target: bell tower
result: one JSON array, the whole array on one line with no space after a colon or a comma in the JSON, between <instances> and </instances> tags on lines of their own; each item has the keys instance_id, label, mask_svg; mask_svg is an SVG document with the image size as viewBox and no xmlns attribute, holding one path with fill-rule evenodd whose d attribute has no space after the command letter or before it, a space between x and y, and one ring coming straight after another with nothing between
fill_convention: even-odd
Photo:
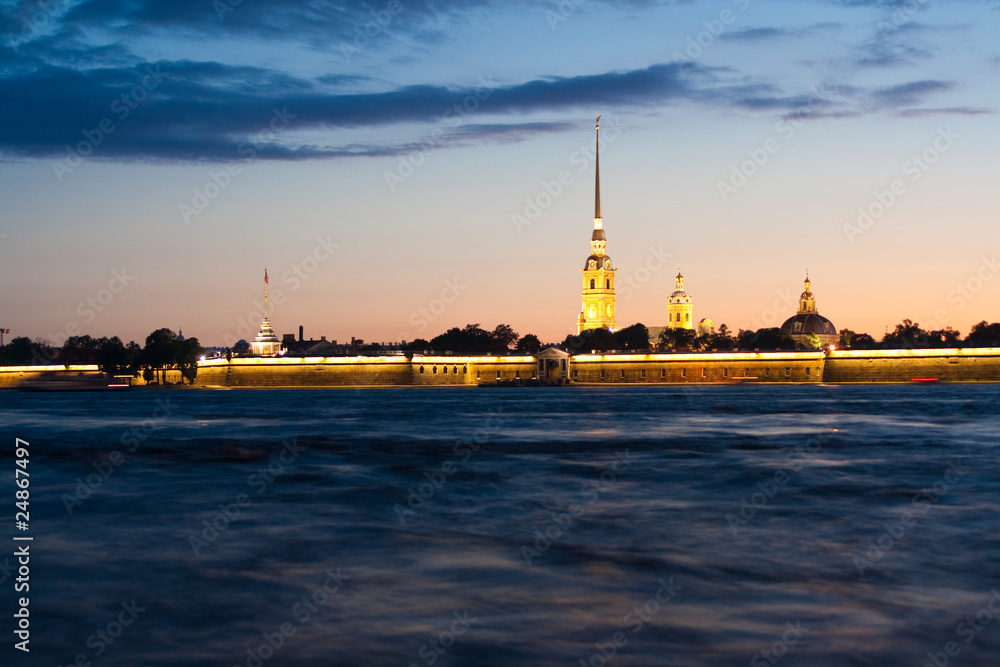
<instances>
[{"instance_id":1,"label":"bell tower","mask_svg":"<svg viewBox=\"0 0 1000 667\"><path fill-rule=\"evenodd\" d=\"M582 300L582 309L577 321L578 333L588 329L616 329L615 292L614 280L616 270L606 252L606 238L601 210L599 150L599 121L601 116L597 116L596 125L596 138L595 206L594 225L591 242L591 252L582 270L583 283Z\"/></svg>"}]
</instances>

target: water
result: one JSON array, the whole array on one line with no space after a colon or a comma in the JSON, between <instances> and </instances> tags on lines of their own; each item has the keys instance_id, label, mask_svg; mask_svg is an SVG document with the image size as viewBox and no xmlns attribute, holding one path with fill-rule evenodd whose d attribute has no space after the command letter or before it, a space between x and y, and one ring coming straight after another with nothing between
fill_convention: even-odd
<instances>
[{"instance_id":1,"label":"water","mask_svg":"<svg viewBox=\"0 0 1000 667\"><path fill-rule=\"evenodd\" d=\"M964 666L1000 664L1000 592L1000 507L998 386L945 385L563 389L371 389L260 391L136 391L125 394L0 394L6 467L12 471L14 437L30 441L30 656L4 645L4 664L67 665L81 659L95 665L581 665L923 665L934 659ZM3 572L4 635L12 645L13 576ZM12 503L7 501L7 534L15 535Z\"/></svg>"}]
</instances>

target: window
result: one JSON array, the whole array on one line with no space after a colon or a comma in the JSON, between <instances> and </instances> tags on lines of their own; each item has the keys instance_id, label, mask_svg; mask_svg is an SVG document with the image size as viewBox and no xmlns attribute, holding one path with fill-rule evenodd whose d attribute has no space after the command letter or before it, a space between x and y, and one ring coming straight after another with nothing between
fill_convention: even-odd
<instances>
[{"instance_id":1,"label":"window","mask_svg":"<svg viewBox=\"0 0 1000 667\"><path fill-rule=\"evenodd\" d=\"M690 313L687 313L685 316L685 321L690 322Z\"/></svg>"},{"instance_id":2,"label":"window","mask_svg":"<svg viewBox=\"0 0 1000 667\"><path fill-rule=\"evenodd\" d=\"M574 380L578 378L578 369L574 369L572 375Z\"/></svg>"},{"instance_id":3,"label":"window","mask_svg":"<svg viewBox=\"0 0 1000 667\"><path fill-rule=\"evenodd\" d=\"M645 379L646 377L646 371L647 370L643 369L640 371L640 375L641 379Z\"/></svg>"},{"instance_id":4,"label":"window","mask_svg":"<svg viewBox=\"0 0 1000 667\"><path fill-rule=\"evenodd\" d=\"M744 376L749 376L749 370L750 369L746 368L744 370Z\"/></svg>"},{"instance_id":5,"label":"window","mask_svg":"<svg viewBox=\"0 0 1000 667\"><path fill-rule=\"evenodd\" d=\"M686 368L682 369L681 377L684 378L686 378ZM665 376L665 371L666 370L662 371L662 376Z\"/></svg>"},{"instance_id":6,"label":"window","mask_svg":"<svg viewBox=\"0 0 1000 667\"><path fill-rule=\"evenodd\" d=\"M606 289L610 289L610 279L606 279Z\"/></svg>"},{"instance_id":7,"label":"window","mask_svg":"<svg viewBox=\"0 0 1000 667\"><path fill-rule=\"evenodd\" d=\"M481 371L477 370L476 375L476 379L479 380L481 379Z\"/></svg>"},{"instance_id":8,"label":"window","mask_svg":"<svg viewBox=\"0 0 1000 667\"><path fill-rule=\"evenodd\" d=\"M443 374L447 374L447 367L445 366L443 366L443 371L442 369Z\"/></svg>"},{"instance_id":9,"label":"window","mask_svg":"<svg viewBox=\"0 0 1000 667\"><path fill-rule=\"evenodd\" d=\"M790 368L786 367L785 371L785 375L786 377L790 377Z\"/></svg>"},{"instance_id":10,"label":"window","mask_svg":"<svg viewBox=\"0 0 1000 667\"><path fill-rule=\"evenodd\" d=\"M723 370L723 375L724 377L728 377L728 370L729 369L725 368Z\"/></svg>"},{"instance_id":11,"label":"window","mask_svg":"<svg viewBox=\"0 0 1000 667\"><path fill-rule=\"evenodd\" d=\"M596 284L595 279L591 279L590 282L590 289L595 289Z\"/></svg>"},{"instance_id":12,"label":"window","mask_svg":"<svg viewBox=\"0 0 1000 667\"><path fill-rule=\"evenodd\" d=\"M623 379L625 378L625 370L623 369L621 370L620 371L620 378Z\"/></svg>"},{"instance_id":13,"label":"window","mask_svg":"<svg viewBox=\"0 0 1000 667\"><path fill-rule=\"evenodd\" d=\"M467 366L463 366L463 375L469 374L468 373Z\"/></svg>"},{"instance_id":14,"label":"window","mask_svg":"<svg viewBox=\"0 0 1000 667\"><path fill-rule=\"evenodd\" d=\"M765 368L765 377L768 377L769 375L769 368Z\"/></svg>"},{"instance_id":15,"label":"window","mask_svg":"<svg viewBox=\"0 0 1000 667\"><path fill-rule=\"evenodd\" d=\"M706 377L706 370L704 367L702 370L702 376L703 378Z\"/></svg>"},{"instance_id":16,"label":"window","mask_svg":"<svg viewBox=\"0 0 1000 667\"><path fill-rule=\"evenodd\" d=\"M601 369L601 374L600 376L602 380L605 379L605 369Z\"/></svg>"},{"instance_id":17,"label":"window","mask_svg":"<svg viewBox=\"0 0 1000 667\"><path fill-rule=\"evenodd\" d=\"M668 313L668 322L673 322L672 313Z\"/></svg>"},{"instance_id":18,"label":"window","mask_svg":"<svg viewBox=\"0 0 1000 667\"><path fill-rule=\"evenodd\" d=\"M797 333L801 332L802 328L802 323L800 322L795 322L793 325L793 330L796 334Z\"/></svg>"},{"instance_id":19,"label":"window","mask_svg":"<svg viewBox=\"0 0 1000 667\"><path fill-rule=\"evenodd\" d=\"M436 365L432 367L432 374L436 374L437 370Z\"/></svg>"},{"instance_id":20,"label":"window","mask_svg":"<svg viewBox=\"0 0 1000 667\"><path fill-rule=\"evenodd\" d=\"M806 377L807 376L811 375L810 374L811 369L807 367L805 370Z\"/></svg>"},{"instance_id":21,"label":"window","mask_svg":"<svg viewBox=\"0 0 1000 667\"><path fill-rule=\"evenodd\" d=\"M457 366L453 366L453 374L457 374Z\"/></svg>"},{"instance_id":22,"label":"window","mask_svg":"<svg viewBox=\"0 0 1000 667\"><path fill-rule=\"evenodd\" d=\"M419 372L422 374L424 374L425 370L423 366L420 366L419 368Z\"/></svg>"},{"instance_id":23,"label":"window","mask_svg":"<svg viewBox=\"0 0 1000 667\"><path fill-rule=\"evenodd\" d=\"M515 370L515 379L520 379L520 373L518 369L516 372Z\"/></svg>"},{"instance_id":24,"label":"window","mask_svg":"<svg viewBox=\"0 0 1000 667\"><path fill-rule=\"evenodd\" d=\"M497 371L496 372L496 379L498 379L499 380L501 376L501 372L499 370Z\"/></svg>"}]
</instances>

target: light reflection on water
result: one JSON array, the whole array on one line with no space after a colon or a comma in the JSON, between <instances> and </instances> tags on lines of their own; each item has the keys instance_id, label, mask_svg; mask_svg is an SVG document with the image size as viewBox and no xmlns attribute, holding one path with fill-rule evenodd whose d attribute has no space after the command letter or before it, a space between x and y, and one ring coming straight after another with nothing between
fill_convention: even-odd
<instances>
[{"instance_id":1,"label":"light reflection on water","mask_svg":"<svg viewBox=\"0 0 1000 667\"><path fill-rule=\"evenodd\" d=\"M1000 618L966 643L955 631L964 616L974 615L1000 585L999 476L995 453L1000 437L999 386L773 387L318 391L137 392L114 395L1 395L0 415L7 434L33 443L32 664L69 664L79 654L108 665L248 665L284 622L292 630L264 665L462 665L581 664L621 632L611 664L745 665L797 621L810 630L780 658L784 665L921 665L949 641L961 642L960 665L993 665L1000 652ZM121 435L152 416L156 401L167 397L175 406L85 499L66 505L113 450L126 451ZM902 531L887 528L941 479L956 459L964 472ZM133 599L146 610L97 656L91 637ZM884 548L862 575L855 562L881 540ZM655 600L662 581L673 581L680 590L662 605ZM337 568L348 578L331 594L322 585ZM447 634L462 612L475 619L460 634ZM283 443L294 441L302 452L290 457Z\"/></svg>"}]
</instances>

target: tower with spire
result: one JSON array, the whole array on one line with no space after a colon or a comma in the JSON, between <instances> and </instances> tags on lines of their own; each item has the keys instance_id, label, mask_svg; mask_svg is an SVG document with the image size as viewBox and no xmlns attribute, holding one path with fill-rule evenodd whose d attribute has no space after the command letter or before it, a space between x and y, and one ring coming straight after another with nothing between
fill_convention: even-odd
<instances>
[{"instance_id":1,"label":"tower with spire","mask_svg":"<svg viewBox=\"0 0 1000 667\"><path fill-rule=\"evenodd\" d=\"M667 312L668 310L668 328L677 329L694 329L693 310L693 305L692 298L684 289L684 278L679 269L675 281L675 290L668 299Z\"/></svg>"},{"instance_id":2,"label":"tower with spire","mask_svg":"<svg viewBox=\"0 0 1000 667\"><path fill-rule=\"evenodd\" d=\"M577 324L579 333L589 329L616 330L615 292L614 279L616 270L606 252L606 237L603 227L601 207L599 151L599 128L600 114L596 120L596 139L595 204L594 227L591 242L591 252L582 270L583 283L582 300L582 307Z\"/></svg>"},{"instance_id":3,"label":"tower with spire","mask_svg":"<svg viewBox=\"0 0 1000 667\"><path fill-rule=\"evenodd\" d=\"M265 267L264 284L264 295L263 318L261 323L260 330L251 345L253 356L270 357L278 356L282 345L271 327L268 315L268 296L267 289L269 281L266 268Z\"/></svg>"}]
</instances>

